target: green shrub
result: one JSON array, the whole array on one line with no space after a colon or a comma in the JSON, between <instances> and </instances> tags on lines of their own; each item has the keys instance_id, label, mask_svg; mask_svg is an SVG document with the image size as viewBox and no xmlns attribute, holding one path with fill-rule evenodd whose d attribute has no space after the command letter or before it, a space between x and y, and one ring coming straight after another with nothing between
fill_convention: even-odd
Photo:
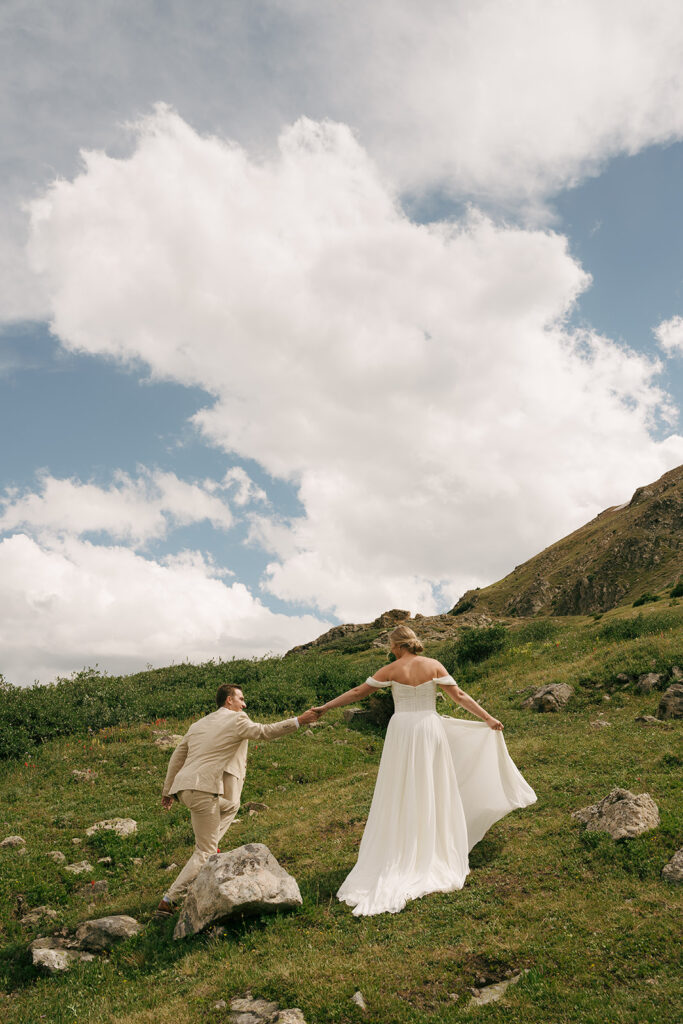
<instances>
[{"instance_id":1,"label":"green shrub","mask_svg":"<svg viewBox=\"0 0 683 1024\"><path fill-rule=\"evenodd\" d=\"M514 630L510 635L511 640L516 644L521 644L529 642L539 642L552 639L561 631L561 627L557 623L550 619L546 618L540 618L529 621L519 628Z\"/></svg>"},{"instance_id":2,"label":"green shrub","mask_svg":"<svg viewBox=\"0 0 683 1024\"><path fill-rule=\"evenodd\" d=\"M671 590L669 596L672 598L683 597L683 580L680 580Z\"/></svg>"},{"instance_id":3,"label":"green shrub","mask_svg":"<svg viewBox=\"0 0 683 1024\"><path fill-rule=\"evenodd\" d=\"M600 628L597 636L609 641L616 641L634 639L642 636L653 635L678 625L678 619L672 614L665 612L661 612L645 616L640 614L634 618L626 619L620 619L607 623Z\"/></svg>"},{"instance_id":4,"label":"green shrub","mask_svg":"<svg viewBox=\"0 0 683 1024\"><path fill-rule=\"evenodd\" d=\"M660 600L660 597L651 593L646 592L634 601L632 605L633 607L637 607Z\"/></svg>"},{"instance_id":5,"label":"green shrub","mask_svg":"<svg viewBox=\"0 0 683 1024\"><path fill-rule=\"evenodd\" d=\"M503 649L507 640L507 630L501 623L490 627L472 627L463 631L456 643L446 649L444 665L452 672L456 665L462 666L470 664L478 664Z\"/></svg>"}]
</instances>

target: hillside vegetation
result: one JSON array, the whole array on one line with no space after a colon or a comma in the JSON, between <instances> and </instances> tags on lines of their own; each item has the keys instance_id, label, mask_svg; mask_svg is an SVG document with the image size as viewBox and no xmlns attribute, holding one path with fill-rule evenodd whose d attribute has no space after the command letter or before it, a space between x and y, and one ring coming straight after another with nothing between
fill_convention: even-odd
<instances>
[{"instance_id":1,"label":"hillside vegetation","mask_svg":"<svg viewBox=\"0 0 683 1024\"><path fill-rule=\"evenodd\" d=\"M16 833L26 838L26 855L0 848L0 1018L4 1024L182 1024L229 1019L214 1003L247 991L302 1009L309 1024L414 1024L486 1021L516 1024L673 1024L680 1019L681 892L660 877L661 868L683 843L680 720L645 728L634 719L656 711L660 693L639 694L632 680L640 673L683 667L683 602L669 598L637 608L619 608L600 617L543 617L461 632L458 638L429 647L484 706L504 722L508 750L538 795L538 803L497 823L471 853L471 873L462 892L425 896L399 914L357 919L333 895L355 860L381 755L382 732L365 724L350 728L337 711L317 727L272 743L252 744L243 801L264 801L270 810L241 816L224 841L224 848L262 841L299 881L304 903L297 913L237 921L224 932L173 942L173 922L153 923L150 917L170 877L165 868L186 861L193 841L188 813L179 806L162 814L158 798L170 751L155 746L155 730L183 733L193 719L213 709L218 682L241 682L253 718L281 718L364 679L387 659L383 649L310 651L284 658L177 666L120 678L89 671L47 687L2 690L0 733L5 754L0 790L0 838ZM28 945L38 933L110 913L131 914L147 927L104 959L58 976L41 977L29 962ZM586 833L570 813L605 796L614 786L650 793L660 809L661 826L637 839L614 842L606 834ZM524 697L548 682L569 682L576 692L563 712L543 715L520 708ZM469 989L525 968L530 972L499 1003L468 1010ZM50 849L97 865L91 878L108 880L109 892L91 900L88 885L45 857ZM139 823L136 835L124 840L106 832L87 838L84 830L96 820L130 815ZM25 926L18 920L27 909L46 903L60 915L51 927ZM365 1016L350 1000L360 988L369 1007ZM76 781L72 771L88 769L90 781ZM464 714L440 701L441 714Z\"/></svg>"}]
</instances>

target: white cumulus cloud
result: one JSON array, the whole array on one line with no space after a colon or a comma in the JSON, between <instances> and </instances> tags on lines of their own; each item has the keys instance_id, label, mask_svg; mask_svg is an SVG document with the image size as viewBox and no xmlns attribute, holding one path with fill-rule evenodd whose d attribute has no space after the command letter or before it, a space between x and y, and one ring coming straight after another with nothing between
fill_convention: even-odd
<instances>
[{"instance_id":1,"label":"white cumulus cloud","mask_svg":"<svg viewBox=\"0 0 683 1024\"><path fill-rule=\"evenodd\" d=\"M67 348L149 366L153 375L203 387L212 401L194 420L208 440L295 484L305 514L288 522L267 511L252 524L252 540L273 552L264 587L285 600L309 602L348 619L365 619L393 604L428 612L460 588L500 576L516 563L683 459L683 438L673 434L656 442L650 431L676 412L655 382L661 365L592 332L569 330L565 317L589 280L558 233L499 225L473 210L460 222L419 226L404 216L393 189L346 126L302 119L282 134L277 155L256 160L237 144L198 134L174 112L162 107L140 126L137 147L128 159L86 152L81 175L54 183L32 207L32 261L49 297L53 330Z\"/></svg>"},{"instance_id":2,"label":"white cumulus cloud","mask_svg":"<svg viewBox=\"0 0 683 1024\"><path fill-rule=\"evenodd\" d=\"M97 545L73 538L42 537L40 541L19 532L0 541L0 673L19 686L38 680L45 682L86 665L98 664L113 673L142 670L146 664L165 665L187 659L197 662L214 658L279 653L323 631L329 624L310 616L290 616L271 612L240 583L225 584L200 554L189 552L164 564L144 558L125 547Z\"/></svg>"},{"instance_id":3,"label":"white cumulus cloud","mask_svg":"<svg viewBox=\"0 0 683 1024\"><path fill-rule=\"evenodd\" d=\"M672 356L680 353L683 354L683 317L679 316L675 316L662 322L653 330L658 343L667 356Z\"/></svg>"}]
</instances>

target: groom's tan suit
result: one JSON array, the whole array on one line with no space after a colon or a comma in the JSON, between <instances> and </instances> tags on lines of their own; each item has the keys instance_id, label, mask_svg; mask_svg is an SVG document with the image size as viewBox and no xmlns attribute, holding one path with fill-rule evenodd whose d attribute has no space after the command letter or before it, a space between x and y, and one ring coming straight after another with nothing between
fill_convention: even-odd
<instances>
[{"instance_id":1,"label":"groom's tan suit","mask_svg":"<svg viewBox=\"0 0 683 1024\"><path fill-rule=\"evenodd\" d=\"M274 739L298 730L298 719L294 718L271 724L254 723L244 711L234 711L224 707L219 708L193 724L171 756L162 793L163 798L173 795L190 809L195 839L195 851L166 894L168 901L175 902L183 895L209 856L217 852L218 844L238 811L245 774L249 739Z\"/></svg>"}]
</instances>

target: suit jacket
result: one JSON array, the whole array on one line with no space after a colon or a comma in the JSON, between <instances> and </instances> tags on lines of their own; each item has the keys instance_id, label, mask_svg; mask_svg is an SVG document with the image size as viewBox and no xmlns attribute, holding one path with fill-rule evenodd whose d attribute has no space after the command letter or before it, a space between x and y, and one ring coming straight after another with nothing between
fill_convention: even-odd
<instances>
[{"instance_id":1,"label":"suit jacket","mask_svg":"<svg viewBox=\"0 0 683 1024\"><path fill-rule=\"evenodd\" d=\"M249 739L274 739L298 730L298 719L294 718L271 724L261 724L253 722L244 711L237 712L221 707L192 724L171 757L162 792L163 796L173 795L183 789L192 789L222 795L224 791L224 774L230 774L244 780Z\"/></svg>"}]
</instances>

